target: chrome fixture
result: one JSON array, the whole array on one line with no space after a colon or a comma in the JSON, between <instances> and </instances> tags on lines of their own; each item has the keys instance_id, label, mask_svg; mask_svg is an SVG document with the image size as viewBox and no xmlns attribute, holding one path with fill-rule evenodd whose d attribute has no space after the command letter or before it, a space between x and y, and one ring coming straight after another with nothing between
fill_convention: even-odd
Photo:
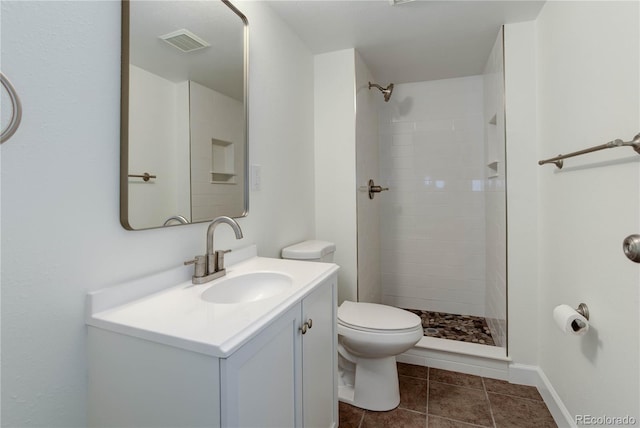
<instances>
[{"instance_id":1,"label":"chrome fixture","mask_svg":"<svg viewBox=\"0 0 640 428\"><path fill-rule=\"evenodd\" d=\"M628 259L637 263L640 263L640 235L634 234L627 237L623 242L623 250Z\"/></svg>"},{"instance_id":2,"label":"chrome fixture","mask_svg":"<svg viewBox=\"0 0 640 428\"><path fill-rule=\"evenodd\" d=\"M388 88L384 88L378 84L369 82L368 85L369 90L373 87L377 88L383 93L385 102L388 102L390 98L393 91L394 85L395 84L391 83L386 87Z\"/></svg>"},{"instance_id":3,"label":"chrome fixture","mask_svg":"<svg viewBox=\"0 0 640 428\"><path fill-rule=\"evenodd\" d=\"M148 182L150 179L154 179L158 177L156 175L152 175L146 172L142 173L144 174L128 174L128 177L142 178L144 182Z\"/></svg>"},{"instance_id":4,"label":"chrome fixture","mask_svg":"<svg viewBox=\"0 0 640 428\"><path fill-rule=\"evenodd\" d=\"M0 72L0 82L7 92L11 102L12 111L10 121L6 128L1 131L0 139L0 143L3 143L9 139L17 130L20 124L22 116L22 107L20 99L14 87L5 75Z\"/></svg>"},{"instance_id":5,"label":"chrome fixture","mask_svg":"<svg viewBox=\"0 0 640 428\"><path fill-rule=\"evenodd\" d=\"M579 319L576 319L571 322L571 327L574 332L578 332L588 326L584 321ZM580 303L578 307L574 310L579 314L584 317L588 322L589 318L589 309L585 303Z\"/></svg>"},{"instance_id":6,"label":"chrome fixture","mask_svg":"<svg viewBox=\"0 0 640 428\"><path fill-rule=\"evenodd\" d=\"M577 312L581 315L587 320L589 320L589 311L588 306L584 303L580 303L578 307L577 309L576 307L576 312Z\"/></svg>"},{"instance_id":7,"label":"chrome fixture","mask_svg":"<svg viewBox=\"0 0 640 428\"><path fill-rule=\"evenodd\" d=\"M167 219L164 223L163 226L166 226L173 221L176 221L180 223L181 224L188 224L189 222L184 216L180 215L175 215L177 216L172 216Z\"/></svg>"},{"instance_id":8,"label":"chrome fixture","mask_svg":"<svg viewBox=\"0 0 640 428\"><path fill-rule=\"evenodd\" d=\"M192 278L193 284L200 284L208 282L226 275L226 270L224 266L224 255L232 250L222 250L214 251L213 239L215 229L219 224L224 223L228 224L233 229L236 239L243 239L242 231L239 225L234 219L227 216L221 216L214 219L210 224L207 230L206 255L202 256L196 256L195 259L183 262L185 265L194 264L194 274Z\"/></svg>"},{"instance_id":9,"label":"chrome fixture","mask_svg":"<svg viewBox=\"0 0 640 428\"><path fill-rule=\"evenodd\" d=\"M390 189L388 188L384 188L378 185L375 185L375 184L372 178L368 182L368 191L369 199L374 199L375 193L379 193L383 191L387 191Z\"/></svg>"},{"instance_id":10,"label":"chrome fixture","mask_svg":"<svg viewBox=\"0 0 640 428\"><path fill-rule=\"evenodd\" d=\"M308 319L299 329L300 330L302 334L306 334L308 330L312 328L313 323L312 319Z\"/></svg>"},{"instance_id":11,"label":"chrome fixture","mask_svg":"<svg viewBox=\"0 0 640 428\"><path fill-rule=\"evenodd\" d=\"M559 170L563 167L563 159L581 155L605 149L628 146L633 148L640 155L640 132L634 136L632 140L627 142L617 139L607 142L607 143L589 148L564 155L559 155L553 158L538 161L538 164L541 165L549 163L554 163Z\"/></svg>"}]
</instances>

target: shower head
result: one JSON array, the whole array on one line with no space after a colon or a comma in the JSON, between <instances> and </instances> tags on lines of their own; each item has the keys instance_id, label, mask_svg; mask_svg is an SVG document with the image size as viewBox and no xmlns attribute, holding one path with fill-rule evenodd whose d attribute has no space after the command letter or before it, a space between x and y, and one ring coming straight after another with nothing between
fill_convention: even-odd
<instances>
[{"instance_id":1,"label":"shower head","mask_svg":"<svg viewBox=\"0 0 640 428\"><path fill-rule=\"evenodd\" d=\"M393 91L394 85L395 84L391 83L386 87L388 88L384 88L377 84L369 82L369 89L373 88L371 87L375 87L377 88L383 93L385 102L388 102L390 98Z\"/></svg>"}]
</instances>

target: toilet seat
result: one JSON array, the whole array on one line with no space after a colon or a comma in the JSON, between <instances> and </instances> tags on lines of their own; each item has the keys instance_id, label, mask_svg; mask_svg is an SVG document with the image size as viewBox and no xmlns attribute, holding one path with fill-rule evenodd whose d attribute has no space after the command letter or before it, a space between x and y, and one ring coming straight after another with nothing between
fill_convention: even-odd
<instances>
[{"instance_id":1,"label":"toilet seat","mask_svg":"<svg viewBox=\"0 0 640 428\"><path fill-rule=\"evenodd\" d=\"M395 334L413 331L422 327L421 318L412 313L398 308L372 303L345 301L338 309L337 318L338 324L351 329L366 332L385 334Z\"/></svg>"}]
</instances>

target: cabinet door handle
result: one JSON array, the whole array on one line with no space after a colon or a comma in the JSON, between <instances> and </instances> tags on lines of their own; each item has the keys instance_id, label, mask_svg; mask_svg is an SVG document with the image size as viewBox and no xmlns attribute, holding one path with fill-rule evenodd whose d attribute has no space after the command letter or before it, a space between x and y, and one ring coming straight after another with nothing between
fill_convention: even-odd
<instances>
[{"instance_id":1,"label":"cabinet door handle","mask_svg":"<svg viewBox=\"0 0 640 428\"><path fill-rule=\"evenodd\" d=\"M298 329L303 333L301 334L306 334L307 330L312 328L313 323L312 319L307 320L309 321L304 322L302 326Z\"/></svg>"}]
</instances>

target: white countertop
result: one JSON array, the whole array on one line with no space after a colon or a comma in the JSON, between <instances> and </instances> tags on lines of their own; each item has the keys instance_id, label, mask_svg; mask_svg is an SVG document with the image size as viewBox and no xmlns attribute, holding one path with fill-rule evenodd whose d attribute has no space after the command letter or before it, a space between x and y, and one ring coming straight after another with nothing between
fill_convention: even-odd
<instances>
[{"instance_id":1,"label":"white countertop","mask_svg":"<svg viewBox=\"0 0 640 428\"><path fill-rule=\"evenodd\" d=\"M259 257L255 256L255 247L250 247L245 253L252 257L227 267L226 276L205 284L193 285L190 280L184 280L184 267L88 294L87 325L217 357L226 357L230 355L263 328L339 269L334 263L319 263ZM266 271L284 273L293 279L293 287L281 294L256 302L232 304L214 304L201 299L201 294L212 286L229 278L257 271ZM161 284L181 276L183 280L172 282L177 285L166 288ZM144 296L140 295L154 287L163 289Z\"/></svg>"}]
</instances>

